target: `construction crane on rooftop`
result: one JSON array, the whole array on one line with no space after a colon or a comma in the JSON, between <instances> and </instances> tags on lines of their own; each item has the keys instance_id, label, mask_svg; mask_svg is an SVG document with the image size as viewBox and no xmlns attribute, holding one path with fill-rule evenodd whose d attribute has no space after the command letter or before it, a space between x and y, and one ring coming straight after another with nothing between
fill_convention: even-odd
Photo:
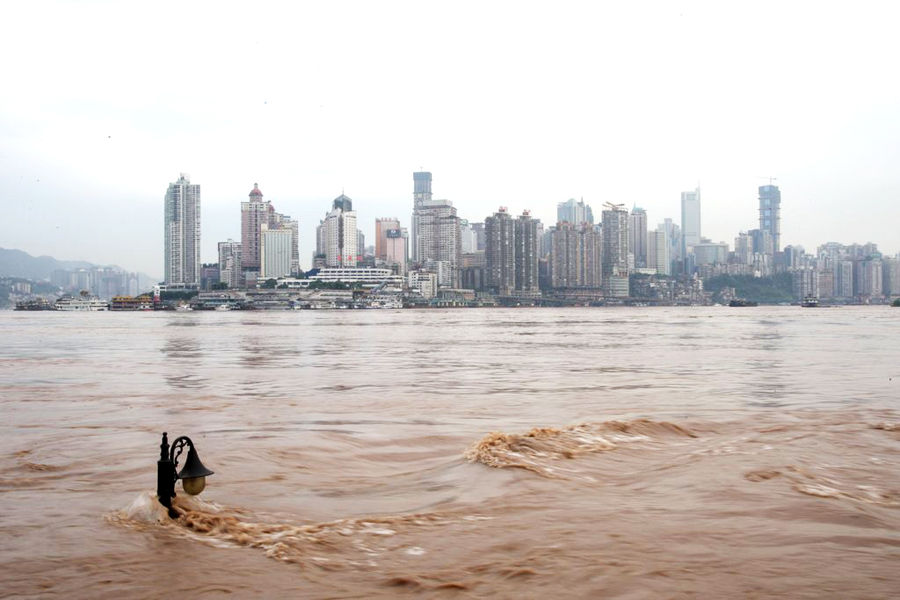
<instances>
[{"instance_id":1,"label":"construction crane on rooftop","mask_svg":"<svg viewBox=\"0 0 900 600\"><path fill-rule=\"evenodd\" d=\"M616 211L624 211L624 204L620 203L616 204L610 202L606 202L602 205L609 210Z\"/></svg>"}]
</instances>

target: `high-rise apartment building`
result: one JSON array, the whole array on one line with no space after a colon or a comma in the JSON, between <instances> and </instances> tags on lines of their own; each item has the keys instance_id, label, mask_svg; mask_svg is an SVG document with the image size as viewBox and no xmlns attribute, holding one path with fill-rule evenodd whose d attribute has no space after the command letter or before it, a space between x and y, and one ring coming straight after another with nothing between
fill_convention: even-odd
<instances>
[{"instance_id":1,"label":"high-rise apartment building","mask_svg":"<svg viewBox=\"0 0 900 600\"><path fill-rule=\"evenodd\" d=\"M585 204L583 200L577 201L573 198L557 204L557 222L567 222L579 226L584 223L594 224L594 219L591 207Z\"/></svg>"},{"instance_id":2,"label":"high-rise apartment building","mask_svg":"<svg viewBox=\"0 0 900 600\"><path fill-rule=\"evenodd\" d=\"M299 227L298 222L285 215L276 212L273 205L266 199L255 182L254 186L249 195L248 200L241 203L241 225L242 267L245 284L255 284L256 279L262 272L261 254L262 246L262 234L264 227L268 230L286 230L291 232L290 269L291 274L299 273Z\"/></svg>"},{"instance_id":3,"label":"high-rise apartment building","mask_svg":"<svg viewBox=\"0 0 900 600\"><path fill-rule=\"evenodd\" d=\"M200 286L200 244L201 228L200 185L190 183L189 175L181 173L179 179L174 183L169 184L165 197L164 216L164 257L165 284L170 285Z\"/></svg>"},{"instance_id":4,"label":"high-rise apartment building","mask_svg":"<svg viewBox=\"0 0 900 600\"><path fill-rule=\"evenodd\" d=\"M655 269L657 274L666 276L671 275L671 249L672 245L669 239L669 230L662 224L654 231L649 233L648 240L648 262L647 267Z\"/></svg>"},{"instance_id":5,"label":"high-rise apartment building","mask_svg":"<svg viewBox=\"0 0 900 600\"><path fill-rule=\"evenodd\" d=\"M238 288L243 284L242 271L242 244L231 239L224 242L218 242L219 281L226 284L230 288Z\"/></svg>"},{"instance_id":6,"label":"high-rise apartment building","mask_svg":"<svg viewBox=\"0 0 900 600\"><path fill-rule=\"evenodd\" d=\"M773 254L781 251L781 237L780 214L781 195L778 186L770 185L759 186L759 230L769 232L772 239Z\"/></svg>"},{"instance_id":7,"label":"high-rise apartment building","mask_svg":"<svg viewBox=\"0 0 900 600\"><path fill-rule=\"evenodd\" d=\"M700 187L692 191L681 192L681 258L685 267L685 271L688 271L690 249L701 242L701 200Z\"/></svg>"},{"instance_id":8,"label":"high-rise apartment building","mask_svg":"<svg viewBox=\"0 0 900 600\"><path fill-rule=\"evenodd\" d=\"M606 295L619 297L628 295L628 226L629 216L628 211L620 207L616 207L602 212L602 271L605 291Z\"/></svg>"},{"instance_id":9,"label":"high-rise apartment building","mask_svg":"<svg viewBox=\"0 0 900 600\"><path fill-rule=\"evenodd\" d=\"M555 288L598 288L602 287L601 246L601 233L587 222L577 226L568 222L559 222L556 227L550 229L550 250L549 255L550 285Z\"/></svg>"},{"instance_id":10,"label":"high-rise apartment building","mask_svg":"<svg viewBox=\"0 0 900 600\"><path fill-rule=\"evenodd\" d=\"M405 275L407 271L408 255L408 233L406 229L399 227L385 230L385 240L384 244L385 252L384 262L394 270L398 275Z\"/></svg>"},{"instance_id":11,"label":"high-rise apartment building","mask_svg":"<svg viewBox=\"0 0 900 600\"><path fill-rule=\"evenodd\" d=\"M487 287L497 294L503 296L510 296L514 294L516 273L515 226L513 219L505 207L501 207L494 215L485 219L485 240L486 244L485 253L485 282Z\"/></svg>"},{"instance_id":12,"label":"high-rise apartment building","mask_svg":"<svg viewBox=\"0 0 900 600\"><path fill-rule=\"evenodd\" d=\"M538 276L539 248L539 221L531 217L530 211L526 210L515 220L515 290L518 295L540 295Z\"/></svg>"}]
</instances>

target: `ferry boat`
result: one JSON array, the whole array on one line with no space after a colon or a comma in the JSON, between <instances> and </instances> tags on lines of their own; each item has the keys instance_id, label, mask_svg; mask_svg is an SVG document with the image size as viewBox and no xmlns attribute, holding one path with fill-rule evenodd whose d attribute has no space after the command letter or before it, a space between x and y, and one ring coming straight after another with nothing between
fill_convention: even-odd
<instances>
[{"instance_id":1,"label":"ferry boat","mask_svg":"<svg viewBox=\"0 0 900 600\"><path fill-rule=\"evenodd\" d=\"M18 302L17 302L14 310L21 311L38 311L55 310L55 306L45 299L43 298L37 298Z\"/></svg>"},{"instance_id":2,"label":"ferry boat","mask_svg":"<svg viewBox=\"0 0 900 600\"><path fill-rule=\"evenodd\" d=\"M819 306L819 301L817 297L813 296L807 296L802 300L801 306L805 308L813 308Z\"/></svg>"},{"instance_id":3,"label":"ferry boat","mask_svg":"<svg viewBox=\"0 0 900 600\"><path fill-rule=\"evenodd\" d=\"M96 297L76 297L67 295L59 298L55 304L56 311L106 311L110 308L108 303Z\"/></svg>"},{"instance_id":4,"label":"ferry boat","mask_svg":"<svg viewBox=\"0 0 900 600\"><path fill-rule=\"evenodd\" d=\"M741 299L734 299L729 302L729 307L754 307L758 306L758 302Z\"/></svg>"}]
</instances>

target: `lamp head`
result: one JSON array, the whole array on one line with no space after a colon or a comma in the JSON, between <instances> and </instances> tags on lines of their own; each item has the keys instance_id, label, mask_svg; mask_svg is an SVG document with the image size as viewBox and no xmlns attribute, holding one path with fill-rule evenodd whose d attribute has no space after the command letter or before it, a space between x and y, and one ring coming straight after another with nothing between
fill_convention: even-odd
<instances>
[{"instance_id":1,"label":"lamp head","mask_svg":"<svg viewBox=\"0 0 900 600\"><path fill-rule=\"evenodd\" d=\"M185 464L178 476L182 481L182 485L185 492L191 495L196 495L202 492L205 487L205 477L213 474L213 472L204 466L192 444L189 448Z\"/></svg>"}]
</instances>

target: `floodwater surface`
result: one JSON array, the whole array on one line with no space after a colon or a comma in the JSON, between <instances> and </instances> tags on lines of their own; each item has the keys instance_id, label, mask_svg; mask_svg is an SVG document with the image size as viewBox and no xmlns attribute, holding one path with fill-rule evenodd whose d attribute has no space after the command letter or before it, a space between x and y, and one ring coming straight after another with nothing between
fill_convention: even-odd
<instances>
[{"instance_id":1,"label":"floodwater surface","mask_svg":"<svg viewBox=\"0 0 900 600\"><path fill-rule=\"evenodd\" d=\"M0 313L0 596L64 598L251 597L595 597L632 599L666 597L888 598L900 587L900 310L889 308L705 308L485 309L373 311L134 313ZM177 487L177 519L170 519L154 497L161 432L190 436L212 474L202 495L190 498Z\"/></svg>"}]
</instances>

